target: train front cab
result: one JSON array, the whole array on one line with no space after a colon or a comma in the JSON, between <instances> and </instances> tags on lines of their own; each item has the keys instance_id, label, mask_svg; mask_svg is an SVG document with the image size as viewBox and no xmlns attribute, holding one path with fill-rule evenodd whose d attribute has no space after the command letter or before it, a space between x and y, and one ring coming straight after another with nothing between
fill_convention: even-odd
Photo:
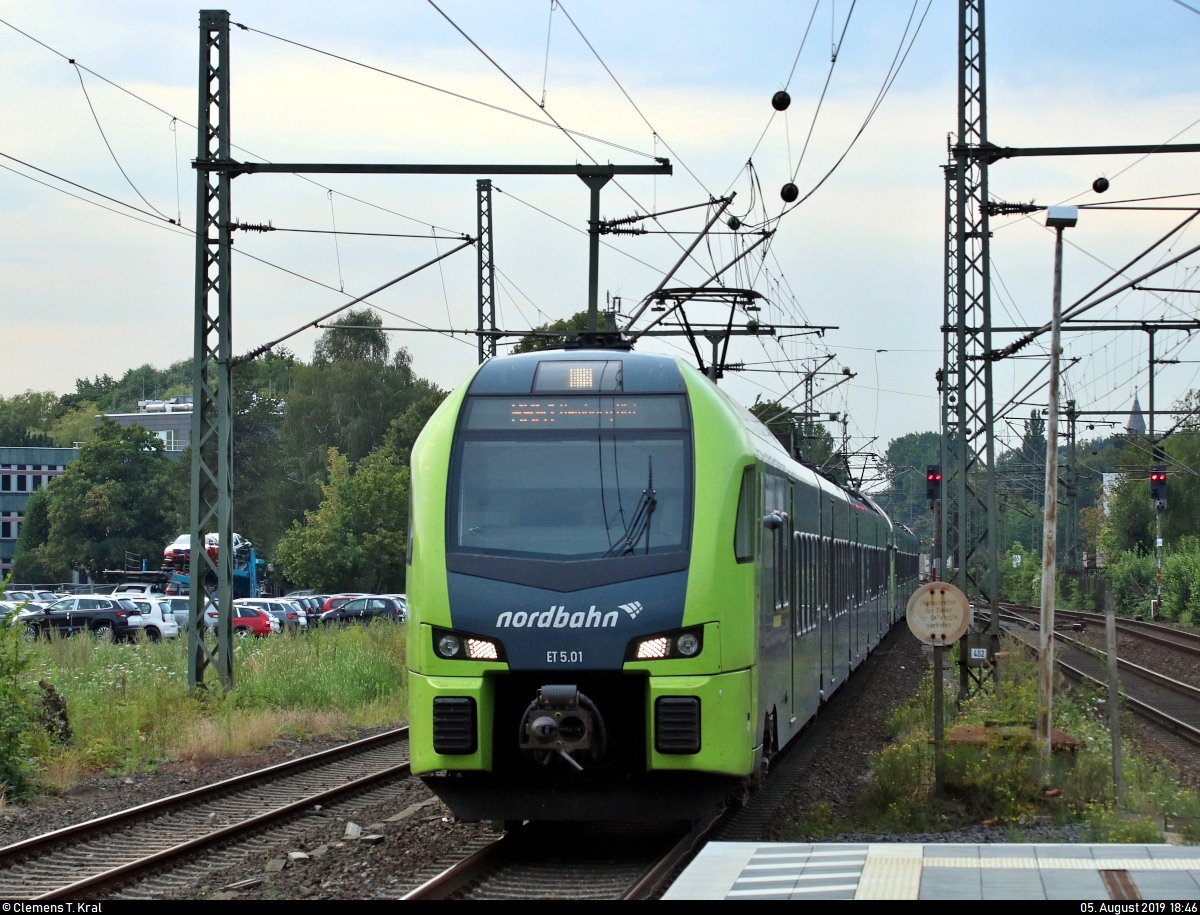
<instances>
[{"instance_id":1,"label":"train front cab","mask_svg":"<svg viewBox=\"0 0 1200 915\"><path fill-rule=\"evenodd\" d=\"M698 817L753 772L762 735L756 698L754 613L762 514L757 498L738 507L747 466L753 496L756 464L740 419L710 381L675 360L636 353L536 353L485 364L472 383L447 398L414 447L409 634L410 743L412 766L462 819L666 820ZM634 549L575 562L545 556L570 552L597 517L625 519L601 534L622 542L649 492L657 503L648 525L635 530ZM597 380L598 391L537 390L539 379L556 376ZM515 421L520 411L545 412L551 404L555 427ZM621 363L621 391L604 389L611 363ZM607 424L599 435L586 416L591 409ZM735 551L735 527L751 546Z\"/></svg>"}]
</instances>

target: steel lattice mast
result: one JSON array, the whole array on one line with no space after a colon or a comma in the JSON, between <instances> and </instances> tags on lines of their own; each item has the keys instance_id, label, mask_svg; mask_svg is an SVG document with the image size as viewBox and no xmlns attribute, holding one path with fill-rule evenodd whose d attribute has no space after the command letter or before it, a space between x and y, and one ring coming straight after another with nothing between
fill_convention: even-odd
<instances>
[{"instance_id":1,"label":"steel lattice mast","mask_svg":"<svg viewBox=\"0 0 1200 915\"><path fill-rule=\"evenodd\" d=\"M987 135L984 0L959 0L958 140L951 148L951 161L946 167L946 240L943 372L941 382L943 447L942 575L970 594L982 594L990 603L992 635L998 633L996 511L993 423L992 361L984 356L992 350L987 169ZM947 560L953 560L953 575L949 570Z\"/></svg>"},{"instance_id":2,"label":"steel lattice mast","mask_svg":"<svg viewBox=\"0 0 1200 915\"><path fill-rule=\"evenodd\" d=\"M206 666L213 665L225 690L233 688L232 627L233 574L232 529L232 456L230 172L197 168L196 256L191 465L188 666L189 688L203 685ZM200 15L200 57L197 161L201 164L230 161L229 38L229 12L222 10L201 10ZM216 579L215 602L218 614L216 651L205 645L205 613L210 603L206 583L210 574ZM212 559L205 548L205 534L216 528L218 558Z\"/></svg>"}]
</instances>

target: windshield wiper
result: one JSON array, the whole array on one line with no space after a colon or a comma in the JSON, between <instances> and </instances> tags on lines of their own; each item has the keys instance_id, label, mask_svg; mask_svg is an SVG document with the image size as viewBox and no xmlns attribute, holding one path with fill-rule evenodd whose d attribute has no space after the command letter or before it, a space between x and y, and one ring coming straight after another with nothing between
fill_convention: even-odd
<instances>
[{"instance_id":1,"label":"windshield wiper","mask_svg":"<svg viewBox=\"0 0 1200 915\"><path fill-rule=\"evenodd\" d=\"M604 558L609 558L634 554L639 542L645 537L645 553L649 554L650 542L650 528L651 516L657 505L653 483L652 456L648 456L648 482L633 512L629 523L620 539L604 554Z\"/></svg>"}]
</instances>

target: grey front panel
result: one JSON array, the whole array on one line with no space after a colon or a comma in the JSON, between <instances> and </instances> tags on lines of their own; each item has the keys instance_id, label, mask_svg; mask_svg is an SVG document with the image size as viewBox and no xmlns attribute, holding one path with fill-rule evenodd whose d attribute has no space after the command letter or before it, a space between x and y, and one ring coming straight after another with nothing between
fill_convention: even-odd
<instances>
[{"instance_id":1,"label":"grey front panel","mask_svg":"<svg viewBox=\"0 0 1200 915\"><path fill-rule=\"evenodd\" d=\"M687 585L687 570L567 592L449 572L448 583L452 625L458 630L497 638L504 646L511 670L621 670L627 646L634 637L678 629L682 626Z\"/></svg>"}]
</instances>

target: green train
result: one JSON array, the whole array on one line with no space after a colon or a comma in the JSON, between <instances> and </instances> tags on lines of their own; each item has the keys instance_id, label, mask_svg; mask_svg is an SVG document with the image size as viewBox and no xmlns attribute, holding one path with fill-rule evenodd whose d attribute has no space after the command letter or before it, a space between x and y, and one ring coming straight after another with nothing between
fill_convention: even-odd
<instances>
[{"instance_id":1,"label":"green train","mask_svg":"<svg viewBox=\"0 0 1200 915\"><path fill-rule=\"evenodd\" d=\"M795 460L764 425L696 369L676 358L617 349L580 349L518 355L488 360L439 407L413 448L407 593L411 766L462 820L690 820L757 778L766 760L801 732L900 616L918 582L918 541L867 498L847 491Z\"/></svg>"}]
</instances>

